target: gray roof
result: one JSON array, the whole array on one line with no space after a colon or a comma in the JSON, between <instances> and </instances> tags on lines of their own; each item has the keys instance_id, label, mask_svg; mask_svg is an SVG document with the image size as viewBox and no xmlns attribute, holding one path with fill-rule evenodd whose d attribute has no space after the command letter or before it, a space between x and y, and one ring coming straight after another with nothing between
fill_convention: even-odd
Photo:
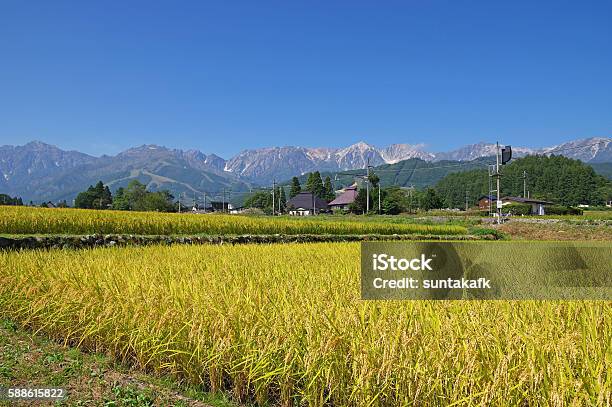
<instances>
[{"instance_id":1,"label":"gray roof","mask_svg":"<svg viewBox=\"0 0 612 407\"><path fill-rule=\"evenodd\" d=\"M313 209L313 205L316 210L324 210L328 208L327 202L322 199L318 197L314 197L314 201L312 192L300 192L299 194L292 198L287 201L287 208L294 208Z\"/></svg>"},{"instance_id":2,"label":"gray roof","mask_svg":"<svg viewBox=\"0 0 612 407\"><path fill-rule=\"evenodd\" d=\"M331 206L338 205L346 205L350 204L354 202L358 193L357 188L353 186L346 188L344 192L339 196L328 204Z\"/></svg>"}]
</instances>

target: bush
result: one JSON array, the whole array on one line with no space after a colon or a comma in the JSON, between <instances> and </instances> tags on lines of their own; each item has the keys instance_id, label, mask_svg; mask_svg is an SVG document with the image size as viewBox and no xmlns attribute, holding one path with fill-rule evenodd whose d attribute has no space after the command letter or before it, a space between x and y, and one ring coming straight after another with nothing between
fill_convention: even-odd
<instances>
[{"instance_id":1,"label":"bush","mask_svg":"<svg viewBox=\"0 0 612 407\"><path fill-rule=\"evenodd\" d=\"M532 207L528 204L519 203L511 203L502 207L502 214L511 214L517 216L531 215Z\"/></svg>"},{"instance_id":2,"label":"bush","mask_svg":"<svg viewBox=\"0 0 612 407\"><path fill-rule=\"evenodd\" d=\"M501 240L506 238L506 235L500 231L496 229L490 228L485 228L475 227L471 229L470 228L469 233L475 236L485 236L490 235L495 237L496 239Z\"/></svg>"},{"instance_id":3,"label":"bush","mask_svg":"<svg viewBox=\"0 0 612 407\"><path fill-rule=\"evenodd\" d=\"M583 215L583 210L579 208L570 207L559 205L550 205L545 207L545 214L548 215Z\"/></svg>"}]
</instances>

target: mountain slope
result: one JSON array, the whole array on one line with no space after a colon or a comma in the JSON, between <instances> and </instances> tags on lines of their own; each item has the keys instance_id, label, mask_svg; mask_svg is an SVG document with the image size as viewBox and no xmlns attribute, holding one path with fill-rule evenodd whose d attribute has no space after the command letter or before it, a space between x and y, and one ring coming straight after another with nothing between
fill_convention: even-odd
<instances>
[{"instance_id":1,"label":"mountain slope","mask_svg":"<svg viewBox=\"0 0 612 407\"><path fill-rule=\"evenodd\" d=\"M0 146L0 193L20 196L26 201L59 200L64 199L71 201L78 192L101 179L114 189L124 186L132 179L138 179L152 189L168 189L176 195L182 193L189 197L206 194L221 196L222 190L246 191L253 185L268 186L275 180L280 181L313 171L329 172L334 177L338 173L364 168L368 165L389 167L380 168L383 184L392 183L405 186L413 184L417 186L428 185L454 168L472 168L483 158L494 154L496 145L488 143L473 144L448 152L431 153L424 150L423 145L396 144L381 148L362 142L343 148L273 147L244 151L228 160L212 154L205 154L197 150L180 150L151 145L145 145L127 150L115 156L94 157L74 151L65 151L42 142L34 142L21 146ZM542 149L513 146L514 158L534 154L557 154L587 162L602 171L607 171L606 163L612 162L612 143L610 138L590 138L576 140ZM344 174L347 181L352 176Z\"/></svg>"},{"instance_id":2,"label":"mountain slope","mask_svg":"<svg viewBox=\"0 0 612 407\"><path fill-rule=\"evenodd\" d=\"M0 170L4 176L0 187L5 193L22 197L24 201L56 201L64 199L70 201L81 191L101 180L115 190L120 187L124 187L132 180L137 179L147 185L150 190L168 189L176 196L182 194L191 200L194 195L199 200L205 192L210 196L220 195L223 188L239 191L249 190L250 184L222 170L224 162L219 162L219 157L213 155L207 156L199 152L175 150L157 146L147 145L131 149L112 157L104 156L97 158L74 152L64 152L52 146L37 142L21 147L16 147L18 154L11 154L12 149L5 147L0 148Z\"/></svg>"},{"instance_id":3,"label":"mountain slope","mask_svg":"<svg viewBox=\"0 0 612 407\"><path fill-rule=\"evenodd\" d=\"M343 149L292 147L292 146L245 150L228 161L225 166L225 170L234 173L258 183L269 184L274 179L279 180L317 170L332 172L364 168L369 164L373 166L397 163L414 157L427 161L469 161L483 157L494 156L496 151L496 144L482 142L465 146L449 152L430 153L423 149L423 145L397 144L379 148L363 142L359 142ZM558 154L588 162L605 162L612 161L612 145L609 138L590 138L572 141L551 147L539 149L517 146L513 146L513 154L515 158L536 154Z\"/></svg>"}]
</instances>

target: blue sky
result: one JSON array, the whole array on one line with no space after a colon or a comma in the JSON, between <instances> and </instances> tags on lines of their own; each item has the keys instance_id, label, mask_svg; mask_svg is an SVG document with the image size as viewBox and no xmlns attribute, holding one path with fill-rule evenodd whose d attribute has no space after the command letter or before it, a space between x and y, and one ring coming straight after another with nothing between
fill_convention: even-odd
<instances>
[{"instance_id":1,"label":"blue sky","mask_svg":"<svg viewBox=\"0 0 612 407\"><path fill-rule=\"evenodd\" d=\"M87 2L3 0L0 4L0 144L22 144L34 139L96 155L116 153L126 148L147 143L186 149L194 148L228 157L243 149L275 145L344 146L362 140L379 146L394 143L426 143L429 150L440 151L483 140L516 145L543 146L583 137L612 135L612 2L550 2L432 1L213 1L121 1Z\"/></svg>"}]
</instances>

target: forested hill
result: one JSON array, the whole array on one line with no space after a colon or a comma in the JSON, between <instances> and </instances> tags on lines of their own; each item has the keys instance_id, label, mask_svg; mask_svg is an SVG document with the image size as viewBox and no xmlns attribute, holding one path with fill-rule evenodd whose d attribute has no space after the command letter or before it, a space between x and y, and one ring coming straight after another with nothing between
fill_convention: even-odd
<instances>
[{"instance_id":1,"label":"forested hill","mask_svg":"<svg viewBox=\"0 0 612 407\"><path fill-rule=\"evenodd\" d=\"M431 162L416 158L409 159L392 164L387 164L374 167L372 171L379 177L383 187L387 186L414 187L421 188L434 185L448 175L452 173L464 172L477 169L486 170L488 164L495 164L495 156L490 157L483 157L470 161L443 160L435 162ZM333 180L335 189L350 185L366 173L365 169L350 170L333 172L320 171L323 179L328 176ZM612 180L612 163L589 163L583 165L593 167L596 173L600 174L607 178ZM308 172L298 177L301 184L306 184ZM285 180L282 185L290 185L290 180ZM465 204L465 190L463 200Z\"/></svg>"},{"instance_id":2,"label":"forested hill","mask_svg":"<svg viewBox=\"0 0 612 407\"><path fill-rule=\"evenodd\" d=\"M502 167L502 196L523 196L523 171L527 172L526 185L531 197L547 200L564 205L576 205L580 204L601 205L608 199L612 199L612 182L604 177L596 173L592 167L578 160L569 159L561 156L529 156L514 161L510 164ZM474 205L480 196L488 194L489 184L487 169L479 169L449 174L437 183L435 189L442 195L448 207L461 207L465 206L466 191L470 205Z\"/></svg>"},{"instance_id":3,"label":"forested hill","mask_svg":"<svg viewBox=\"0 0 612 407\"><path fill-rule=\"evenodd\" d=\"M612 180L612 162L602 162L600 163L589 163L589 164L596 172L597 173L605 177L609 180Z\"/></svg>"},{"instance_id":4,"label":"forested hill","mask_svg":"<svg viewBox=\"0 0 612 407\"><path fill-rule=\"evenodd\" d=\"M413 186L420 188L433 185L450 173L478 168L487 168L487 164L495 163L495 157L484 157L466 162L449 160L445 160L436 162L429 162L421 159L415 158L402 161L392 164L387 164L375 167L372 170L380 179L381 186L397 186L406 187ZM334 187L337 189L341 187L350 185L366 173L366 169L359 169L357 170L351 170L335 172L320 172L323 178L329 176L334 182ZM297 177L302 185L306 184L308 174ZM283 184L290 185L289 180Z\"/></svg>"}]
</instances>

